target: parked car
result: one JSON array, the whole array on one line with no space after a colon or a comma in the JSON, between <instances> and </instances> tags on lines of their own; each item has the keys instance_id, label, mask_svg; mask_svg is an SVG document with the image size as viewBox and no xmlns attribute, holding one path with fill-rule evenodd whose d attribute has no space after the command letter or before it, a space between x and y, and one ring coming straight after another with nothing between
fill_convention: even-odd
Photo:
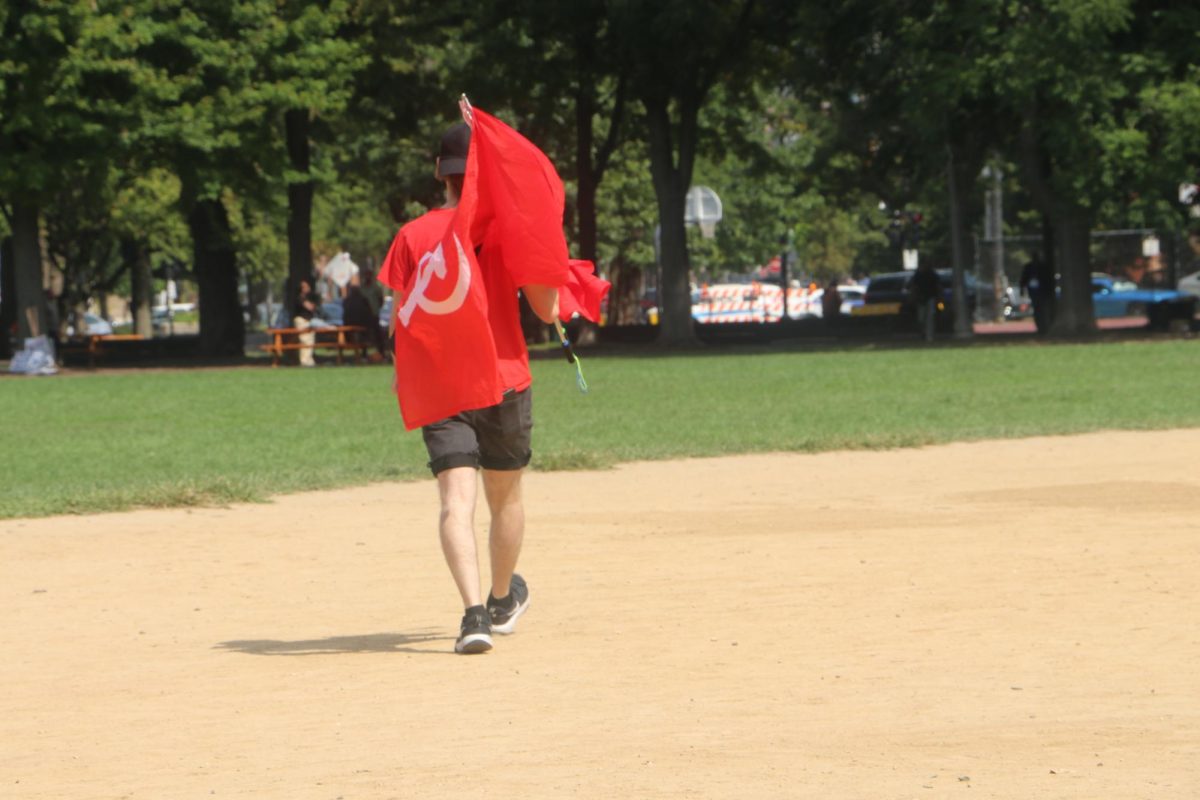
<instances>
[{"instance_id":1,"label":"parked car","mask_svg":"<svg viewBox=\"0 0 1200 800\"><path fill-rule=\"evenodd\" d=\"M857 308L864 303L866 290L864 287L857 285L849 285L845 286L839 286L838 290L842 297L842 301L839 312L843 315L849 315L853 313L853 309Z\"/></svg>"},{"instance_id":2,"label":"parked car","mask_svg":"<svg viewBox=\"0 0 1200 800\"><path fill-rule=\"evenodd\" d=\"M82 335L111 335L114 333L112 325L108 321L97 315L89 312L85 312L84 317L84 330ZM67 329L68 336L72 336L76 335L76 331L73 325L69 325Z\"/></svg>"},{"instance_id":3,"label":"parked car","mask_svg":"<svg viewBox=\"0 0 1200 800\"><path fill-rule=\"evenodd\" d=\"M851 311L852 316L897 316L914 320L917 314L909 293L909 287L914 271L905 271L871 276L861 305ZM938 309L938 327L945 329L953 324L953 275L950 269L936 270L943 297ZM979 285L973 274L965 273L964 279L969 317L973 318L977 303Z\"/></svg>"},{"instance_id":4,"label":"parked car","mask_svg":"<svg viewBox=\"0 0 1200 800\"><path fill-rule=\"evenodd\" d=\"M1177 289L1180 293L1200 297L1200 272L1195 272L1179 280L1177 285Z\"/></svg>"},{"instance_id":5,"label":"parked car","mask_svg":"<svg viewBox=\"0 0 1200 800\"><path fill-rule=\"evenodd\" d=\"M1150 306L1156 303L1180 299L1183 293L1175 290L1155 289L1141 289L1133 282L1102 273L1093 273L1091 281L1095 316L1101 318L1132 316L1146 316Z\"/></svg>"},{"instance_id":6,"label":"parked car","mask_svg":"<svg viewBox=\"0 0 1200 800\"><path fill-rule=\"evenodd\" d=\"M903 272L879 274L870 278L861 306L853 312L853 316L889 316L912 312L908 294L908 288L913 272Z\"/></svg>"},{"instance_id":7,"label":"parked car","mask_svg":"<svg viewBox=\"0 0 1200 800\"><path fill-rule=\"evenodd\" d=\"M863 304L866 291L864 287L857 285L838 285L838 291L842 298L839 311L843 316L853 314L855 309ZM818 289L806 298L803 304L803 312L800 316L807 316L821 318L825 312L822 305L825 289Z\"/></svg>"}]
</instances>

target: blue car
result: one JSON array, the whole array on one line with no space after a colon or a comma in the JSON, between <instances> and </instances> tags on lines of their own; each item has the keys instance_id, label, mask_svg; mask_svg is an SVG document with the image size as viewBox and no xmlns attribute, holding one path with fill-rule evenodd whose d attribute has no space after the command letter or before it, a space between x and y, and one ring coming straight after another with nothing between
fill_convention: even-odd
<instances>
[{"instance_id":1,"label":"blue car","mask_svg":"<svg viewBox=\"0 0 1200 800\"><path fill-rule=\"evenodd\" d=\"M1092 286L1095 318L1104 318L1134 316L1147 316L1149 307L1158 302L1175 300L1183 296L1179 291L1158 289L1141 289L1133 282L1101 273L1092 273Z\"/></svg>"}]
</instances>

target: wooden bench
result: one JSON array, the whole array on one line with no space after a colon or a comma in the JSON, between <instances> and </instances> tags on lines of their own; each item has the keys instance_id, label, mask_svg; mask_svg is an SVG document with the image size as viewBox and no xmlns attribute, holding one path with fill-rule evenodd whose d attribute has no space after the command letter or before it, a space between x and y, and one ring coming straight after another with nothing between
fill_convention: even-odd
<instances>
[{"instance_id":1,"label":"wooden bench","mask_svg":"<svg viewBox=\"0 0 1200 800\"><path fill-rule=\"evenodd\" d=\"M96 360L104 355L105 343L129 341L140 341L146 338L139 334L90 334L81 337L77 337L65 343L62 349L64 355L68 353L87 353L88 368L95 368Z\"/></svg>"},{"instance_id":2,"label":"wooden bench","mask_svg":"<svg viewBox=\"0 0 1200 800\"><path fill-rule=\"evenodd\" d=\"M343 352L348 350L353 353L355 364L367 359L367 352L370 346L366 329L360 326L341 326L316 327L304 329L291 327L287 328L269 328L265 331L273 338L270 343L260 345L261 348L271 354L273 368L278 366L283 355L289 351L296 351L309 346L315 349L336 350L336 358L339 365L343 363ZM302 344L297 337L304 333L315 333L315 340L312 345Z\"/></svg>"}]
</instances>

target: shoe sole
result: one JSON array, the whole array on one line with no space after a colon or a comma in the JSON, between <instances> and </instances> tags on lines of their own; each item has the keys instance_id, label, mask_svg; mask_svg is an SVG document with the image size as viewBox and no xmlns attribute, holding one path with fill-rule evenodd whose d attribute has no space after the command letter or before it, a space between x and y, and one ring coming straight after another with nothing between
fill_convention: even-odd
<instances>
[{"instance_id":1,"label":"shoe sole","mask_svg":"<svg viewBox=\"0 0 1200 800\"><path fill-rule=\"evenodd\" d=\"M465 637L456 642L455 647L455 651L460 654L477 654L486 652L492 649L493 642L489 634L480 634L472 634Z\"/></svg>"},{"instance_id":2,"label":"shoe sole","mask_svg":"<svg viewBox=\"0 0 1200 800\"><path fill-rule=\"evenodd\" d=\"M505 623L501 624L492 623L491 628L492 632L504 635L511 635L514 631L516 622L528 608L530 604L528 597L525 602L516 608Z\"/></svg>"}]
</instances>

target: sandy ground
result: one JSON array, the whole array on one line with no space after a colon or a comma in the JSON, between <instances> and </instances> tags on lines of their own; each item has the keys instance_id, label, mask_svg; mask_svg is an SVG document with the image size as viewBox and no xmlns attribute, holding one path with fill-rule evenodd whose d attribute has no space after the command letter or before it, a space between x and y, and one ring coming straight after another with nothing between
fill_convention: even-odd
<instances>
[{"instance_id":1,"label":"sandy ground","mask_svg":"<svg viewBox=\"0 0 1200 800\"><path fill-rule=\"evenodd\" d=\"M294 495L263 505L0 522L0 798L562 798L1192 798L1200 795L1200 430L989 442L894 452L756 456L629 465L607 472L529 475L529 529L522 569L532 588L532 606L516 632L483 657L451 654L460 609L433 534L433 482Z\"/></svg>"}]
</instances>

